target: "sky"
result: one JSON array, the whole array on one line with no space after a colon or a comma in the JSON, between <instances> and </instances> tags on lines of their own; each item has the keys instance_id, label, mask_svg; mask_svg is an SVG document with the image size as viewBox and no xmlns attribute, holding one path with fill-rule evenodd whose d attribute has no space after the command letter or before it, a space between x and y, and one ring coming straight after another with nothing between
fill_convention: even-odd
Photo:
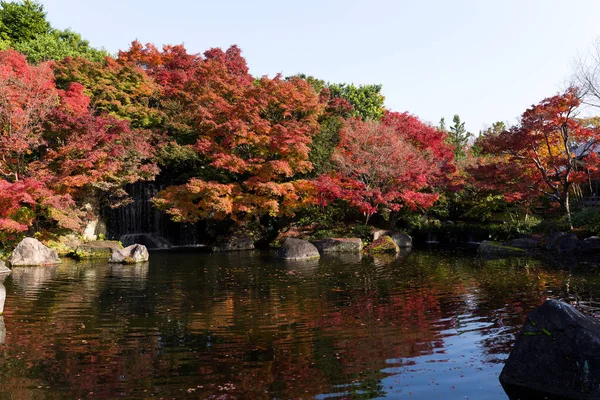
<instances>
[{"instance_id":1,"label":"sky","mask_svg":"<svg viewBox=\"0 0 600 400\"><path fill-rule=\"evenodd\" d=\"M499 120L514 125L527 108L567 87L577 59L588 53L600 36L600 1L596 0L395 0L304 0L300 1L272 0L170 0L41 0L51 24L58 29L70 28L78 32L95 47L102 47L112 53L128 48L132 40L158 45L183 43L190 53L201 53L212 47L226 48L234 44L240 47L254 76L281 74L285 76L303 73L334 83L382 84L386 108L395 111L408 111L428 123L437 124L442 116L449 122L458 113L470 132L476 133Z\"/></svg>"}]
</instances>

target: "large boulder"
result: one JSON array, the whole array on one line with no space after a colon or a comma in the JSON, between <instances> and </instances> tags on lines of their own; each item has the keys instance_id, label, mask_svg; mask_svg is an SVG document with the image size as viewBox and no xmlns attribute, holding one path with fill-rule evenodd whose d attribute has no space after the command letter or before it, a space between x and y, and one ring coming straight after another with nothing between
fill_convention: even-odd
<instances>
[{"instance_id":1,"label":"large boulder","mask_svg":"<svg viewBox=\"0 0 600 400\"><path fill-rule=\"evenodd\" d=\"M392 254L394 255L400 253L400 248L393 239L389 236L383 236L373 241L370 245L365 248L365 251L370 254Z\"/></svg>"},{"instance_id":2,"label":"large boulder","mask_svg":"<svg viewBox=\"0 0 600 400\"><path fill-rule=\"evenodd\" d=\"M388 236L392 238L400 248L412 247L413 243L412 237L404 233L400 232L395 232L388 230L377 230L373 232L373 242L385 236Z\"/></svg>"},{"instance_id":3,"label":"large boulder","mask_svg":"<svg viewBox=\"0 0 600 400\"><path fill-rule=\"evenodd\" d=\"M126 234L119 237L119 241L126 247L135 244L140 244L144 245L148 249L167 249L171 247L169 241L162 237L157 235L144 233L138 233L136 234Z\"/></svg>"},{"instance_id":4,"label":"large boulder","mask_svg":"<svg viewBox=\"0 0 600 400\"><path fill-rule=\"evenodd\" d=\"M547 395L570 399L600 399L600 321L584 315L568 304L554 300L548 300L529 314L512 351L500 375L500 381L512 398L545 398L541 396L532 397L530 393L525 397L521 392L534 390Z\"/></svg>"},{"instance_id":5,"label":"large boulder","mask_svg":"<svg viewBox=\"0 0 600 400\"><path fill-rule=\"evenodd\" d=\"M52 265L62 263L56 252L50 249L34 238L24 238L13 251L9 259L9 263L13 266L25 266L48 265Z\"/></svg>"},{"instance_id":6,"label":"large boulder","mask_svg":"<svg viewBox=\"0 0 600 400\"><path fill-rule=\"evenodd\" d=\"M578 249L581 243L575 234L569 233L558 232L549 236L546 241L546 249L550 251L563 252L570 252Z\"/></svg>"},{"instance_id":7,"label":"large boulder","mask_svg":"<svg viewBox=\"0 0 600 400\"><path fill-rule=\"evenodd\" d=\"M250 237L246 236L233 236L229 237L221 242L217 242L212 248L213 253L214 252L243 251L255 249L254 241Z\"/></svg>"},{"instance_id":8,"label":"large boulder","mask_svg":"<svg viewBox=\"0 0 600 400\"><path fill-rule=\"evenodd\" d=\"M312 259L321 257L318 250L313 244L307 241L299 239L291 238L287 238L277 253L277 257L282 259L293 260Z\"/></svg>"},{"instance_id":9,"label":"large boulder","mask_svg":"<svg viewBox=\"0 0 600 400\"><path fill-rule=\"evenodd\" d=\"M114 249L108 263L117 263L132 264L144 262L148 261L149 255L147 248L143 245L138 244L134 244L123 249Z\"/></svg>"},{"instance_id":10,"label":"large boulder","mask_svg":"<svg viewBox=\"0 0 600 400\"><path fill-rule=\"evenodd\" d=\"M312 242L318 250L322 253L356 252L358 253L362 250L363 244L361 238L329 238Z\"/></svg>"},{"instance_id":11,"label":"large boulder","mask_svg":"<svg viewBox=\"0 0 600 400\"><path fill-rule=\"evenodd\" d=\"M4 261L0 260L0 275L7 275L11 273L11 271L6 265Z\"/></svg>"},{"instance_id":12,"label":"large boulder","mask_svg":"<svg viewBox=\"0 0 600 400\"><path fill-rule=\"evenodd\" d=\"M389 235L396 243L400 248L407 248L412 247L413 243L412 237L404 233L398 232L394 232Z\"/></svg>"}]
</instances>

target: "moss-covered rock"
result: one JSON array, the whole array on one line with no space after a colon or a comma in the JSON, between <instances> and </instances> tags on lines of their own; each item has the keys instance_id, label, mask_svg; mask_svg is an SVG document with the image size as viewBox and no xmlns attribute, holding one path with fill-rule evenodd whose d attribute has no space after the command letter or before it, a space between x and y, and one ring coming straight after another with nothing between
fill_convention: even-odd
<instances>
[{"instance_id":1,"label":"moss-covered rock","mask_svg":"<svg viewBox=\"0 0 600 400\"><path fill-rule=\"evenodd\" d=\"M68 254L71 257L79 260L82 259L110 259L112 254L113 250L119 250L123 248L120 242L116 241L105 241L97 240L85 243L79 246L73 251Z\"/></svg>"},{"instance_id":2,"label":"moss-covered rock","mask_svg":"<svg viewBox=\"0 0 600 400\"><path fill-rule=\"evenodd\" d=\"M365 252L372 254L397 254L400 252L400 248L393 239L389 236L382 236L365 248Z\"/></svg>"}]
</instances>

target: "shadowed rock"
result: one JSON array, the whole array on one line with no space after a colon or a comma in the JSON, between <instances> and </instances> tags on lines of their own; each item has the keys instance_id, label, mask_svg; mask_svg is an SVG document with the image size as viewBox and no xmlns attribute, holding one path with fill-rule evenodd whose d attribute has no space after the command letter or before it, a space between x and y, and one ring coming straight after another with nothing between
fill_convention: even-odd
<instances>
[{"instance_id":1,"label":"shadowed rock","mask_svg":"<svg viewBox=\"0 0 600 400\"><path fill-rule=\"evenodd\" d=\"M400 232L395 232L387 230L378 230L373 233L373 240L375 241L385 236L388 236L392 238L400 248L405 248L413 246L413 242L412 237L404 233Z\"/></svg>"},{"instance_id":2,"label":"shadowed rock","mask_svg":"<svg viewBox=\"0 0 600 400\"><path fill-rule=\"evenodd\" d=\"M148 261L149 255L147 248L145 246L138 244L134 244L123 249L119 249L113 250L112 254L109 260L109 263L117 263L132 264L144 262Z\"/></svg>"},{"instance_id":3,"label":"shadowed rock","mask_svg":"<svg viewBox=\"0 0 600 400\"><path fill-rule=\"evenodd\" d=\"M234 236L228 238L221 242L216 243L212 248L213 252L242 251L251 250L255 249L254 242L250 237L244 236Z\"/></svg>"},{"instance_id":4,"label":"shadowed rock","mask_svg":"<svg viewBox=\"0 0 600 400\"><path fill-rule=\"evenodd\" d=\"M576 235L572 233L565 233L559 232L551 235L547 238L546 243L546 249L550 251L563 252L568 252L576 250L580 246L580 242Z\"/></svg>"},{"instance_id":5,"label":"shadowed rock","mask_svg":"<svg viewBox=\"0 0 600 400\"><path fill-rule=\"evenodd\" d=\"M307 241L299 239L291 238L287 238L277 253L277 257L288 260L293 260L312 259L321 257L318 250L313 244Z\"/></svg>"},{"instance_id":6,"label":"shadowed rock","mask_svg":"<svg viewBox=\"0 0 600 400\"><path fill-rule=\"evenodd\" d=\"M584 315L568 304L554 300L548 300L529 314L515 345L500 375L500 380L511 399L553 398L576 399L600 399L600 321Z\"/></svg>"},{"instance_id":7,"label":"shadowed rock","mask_svg":"<svg viewBox=\"0 0 600 400\"><path fill-rule=\"evenodd\" d=\"M62 263L56 252L50 249L34 238L24 238L13 251L9 261L12 266L25 266L52 265Z\"/></svg>"},{"instance_id":8,"label":"shadowed rock","mask_svg":"<svg viewBox=\"0 0 600 400\"><path fill-rule=\"evenodd\" d=\"M335 253L344 252L360 252L363 246L361 238L329 238L312 242L318 250L322 253L327 253L331 252Z\"/></svg>"},{"instance_id":9,"label":"shadowed rock","mask_svg":"<svg viewBox=\"0 0 600 400\"><path fill-rule=\"evenodd\" d=\"M583 240L580 245L579 250L580 251L584 253L593 253L600 252L600 237L595 236L591 236Z\"/></svg>"}]
</instances>

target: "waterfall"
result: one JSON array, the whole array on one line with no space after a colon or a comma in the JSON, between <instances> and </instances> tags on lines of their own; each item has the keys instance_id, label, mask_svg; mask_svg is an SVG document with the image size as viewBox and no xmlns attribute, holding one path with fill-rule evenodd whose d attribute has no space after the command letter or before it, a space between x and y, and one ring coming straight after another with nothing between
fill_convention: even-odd
<instances>
[{"instance_id":1,"label":"waterfall","mask_svg":"<svg viewBox=\"0 0 600 400\"><path fill-rule=\"evenodd\" d=\"M125 206L114 208L104 208L103 213L107 231L106 239L119 240L126 246L135 243L143 244L149 248L167 248L171 246L194 246L200 244L196 224L174 223L168 215L156 209L152 204L151 200L164 186L154 182L138 182L126 186L125 189L133 201Z\"/></svg>"}]
</instances>

